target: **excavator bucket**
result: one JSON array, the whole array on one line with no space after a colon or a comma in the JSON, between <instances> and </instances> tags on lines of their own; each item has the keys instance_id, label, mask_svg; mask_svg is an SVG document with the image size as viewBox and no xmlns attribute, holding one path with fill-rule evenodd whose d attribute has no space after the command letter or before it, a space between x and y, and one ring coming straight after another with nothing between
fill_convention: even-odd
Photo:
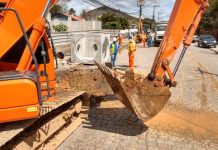
<instances>
[{"instance_id":1,"label":"excavator bucket","mask_svg":"<svg viewBox=\"0 0 218 150\"><path fill-rule=\"evenodd\" d=\"M103 73L111 87L113 91L116 95L119 100L130 110L138 116L141 120L146 121L157 115L164 107L168 101L171 95L171 93L168 86L164 87L154 87L151 81L148 80L136 75L132 72L126 72L125 74L119 73L121 72L114 71L103 65L99 64L96 61L96 64L102 73Z\"/></svg>"}]
</instances>

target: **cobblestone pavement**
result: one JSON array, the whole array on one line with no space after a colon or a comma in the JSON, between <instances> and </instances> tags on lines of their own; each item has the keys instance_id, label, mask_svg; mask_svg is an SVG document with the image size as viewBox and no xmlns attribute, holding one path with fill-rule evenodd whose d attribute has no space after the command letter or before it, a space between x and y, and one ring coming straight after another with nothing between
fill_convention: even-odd
<instances>
[{"instance_id":1,"label":"cobblestone pavement","mask_svg":"<svg viewBox=\"0 0 218 150\"><path fill-rule=\"evenodd\" d=\"M6 143L6 142L17 134L21 132L24 128L30 124L31 124L32 120L26 120L24 121L14 122L10 123L6 123L0 124L0 146L1 146Z\"/></svg>"},{"instance_id":2,"label":"cobblestone pavement","mask_svg":"<svg viewBox=\"0 0 218 150\"><path fill-rule=\"evenodd\" d=\"M177 74L176 79L179 83L177 87L173 89L171 98L167 106L155 117L144 124L131 113L117 100L104 101L97 106L91 108L89 115L88 120L81 125L58 149L62 150L75 149L115 149L120 150L124 149L161 150L212 150L218 149L218 76L218 60L217 62L218 55L209 49L196 48L193 44L189 49ZM146 74L149 70L152 64L156 52L156 48L139 48L136 55L136 71ZM128 65L127 51L123 51L123 54L119 55L117 65L124 68ZM175 60L179 57L177 54Z\"/></svg>"}]
</instances>

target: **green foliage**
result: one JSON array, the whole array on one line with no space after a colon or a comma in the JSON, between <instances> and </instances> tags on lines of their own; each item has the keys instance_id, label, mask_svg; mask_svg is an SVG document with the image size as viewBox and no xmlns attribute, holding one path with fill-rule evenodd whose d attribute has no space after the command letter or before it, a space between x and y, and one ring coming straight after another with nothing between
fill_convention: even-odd
<instances>
[{"instance_id":1,"label":"green foliage","mask_svg":"<svg viewBox=\"0 0 218 150\"><path fill-rule=\"evenodd\" d=\"M56 32L67 32L68 31L68 27L67 26L63 24L59 24L59 25L52 26L52 27L55 31Z\"/></svg>"},{"instance_id":2,"label":"green foliage","mask_svg":"<svg viewBox=\"0 0 218 150\"><path fill-rule=\"evenodd\" d=\"M200 27L204 29L207 28L207 29L210 28L208 29L212 28L210 29L214 28L218 28L218 0L209 0L210 4L209 8L207 10L203 16L200 24Z\"/></svg>"},{"instance_id":3,"label":"green foliage","mask_svg":"<svg viewBox=\"0 0 218 150\"><path fill-rule=\"evenodd\" d=\"M52 15L58 13L59 12L63 12L63 7L61 5L55 4L50 10L50 12Z\"/></svg>"},{"instance_id":4,"label":"green foliage","mask_svg":"<svg viewBox=\"0 0 218 150\"><path fill-rule=\"evenodd\" d=\"M107 22L103 24L102 28L105 29L119 29L119 26L118 22Z\"/></svg>"},{"instance_id":5,"label":"green foliage","mask_svg":"<svg viewBox=\"0 0 218 150\"><path fill-rule=\"evenodd\" d=\"M128 29L130 25L130 23L126 18L122 17L121 17L119 18L120 22L120 27L123 29Z\"/></svg>"},{"instance_id":6,"label":"green foliage","mask_svg":"<svg viewBox=\"0 0 218 150\"><path fill-rule=\"evenodd\" d=\"M53 15L57 13L63 13L68 11L69 12L70 15L75 15L76 11L72 8L71 8L68 10L67 7L66 3L67 3L71 0L60 0L58 4L56 4L50 9L50 13Z\"/></svg>"},{"instance_id":7,"label":"green foliage","mask_svg":"<svg viewBox=\"0 0 218 150\"><path fill-rule=\"evenodd\" d=\"M144 26L149 27L151 28L154 21L153 20L153 19L148 18L144 18L142 21Z\"/></svg>"},{"instance_id":8,"label":"green foliage","mask_svg":"<svg viewBox=\"0 0 218 150\"><path fill-rule=\"evenodd\" d=\"M83 9L81 15L80 13L81 18L82 16L83 18L88 20L89 17L91 17L90 13Z\"/></svg>"},{"instance_id":9,"label":"green foliage","mask_svg":"<svg viewBox=\"0 0 218 150\"><path fill-rule=\"evenodd\" d=\"M69 9L69 14L71 15L75 15L76 13L76 11L72 8Z\"/></svg>"},{"instance_id":10,"label":"green foliage","mask_svg":"<svg viewBox=\"0 0 218 150\"><path fill-rule=\"evenodd\" d=\"M109 13L104 14L100 17L97 18L99 19L97 20L102 21L102 28L105 29L125 29L129 28L130 24L130 21L126 18L122 17L118 17L117 15L107 12Z\"/></svg>"}]
</instances>

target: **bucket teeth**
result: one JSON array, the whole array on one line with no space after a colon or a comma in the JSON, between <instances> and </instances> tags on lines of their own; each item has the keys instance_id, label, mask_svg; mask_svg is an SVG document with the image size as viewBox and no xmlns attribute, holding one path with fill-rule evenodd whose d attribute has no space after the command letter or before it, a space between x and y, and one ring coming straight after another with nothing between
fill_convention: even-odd
<instances>
[{"instance_id":1,"label":"bucket teeth","mask_svg":"<svg viewBox=\"0 0 218 150\"><path fill-rule=\"evenodd\" d=\"M129 109L134 112L134 111L129 101L127 100L129 99L127 94L125 92L123 87L118 78L114 75L114 71L107 67L107 66L99 64L100 63L95 62L99 69L106 78L106 79L110 85L113 91L122 103ZM123 76L125 75L121 75L119 76Z\"/></svg>"},{"instance_id":2,"label":"bucket teeth","mask_svg":"<svg viewBox=\"0 0 218 150\"><path fill-rule=\"evenodd\" d=\"M97 66L102 73L103 74L110 85L113 91L117 96L118 99L130 110L134 113L141 119L144 121L146 121L151 118L158 114L164 107L168 101L171 95L170 90L169 92L169 87L154 87L152 82L147 80L135 80L134 77L134 73L132 72L128 72L124 75L110 69L104 65L98 64L100 63L95 62Z\"/></svg>"}]
</instances>

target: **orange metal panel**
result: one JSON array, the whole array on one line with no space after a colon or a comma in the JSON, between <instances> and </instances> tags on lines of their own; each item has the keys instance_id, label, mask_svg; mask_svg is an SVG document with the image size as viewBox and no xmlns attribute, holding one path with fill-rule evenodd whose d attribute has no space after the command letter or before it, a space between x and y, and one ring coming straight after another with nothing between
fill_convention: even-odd
<instances>
[{"instance_id":1,"label":"orange metal panel","mask_svg":"<svg viewBox=\"0 0 218 150\"><path fill-rule=\"evenodd\" d=\"M0 58L11 48L22 35L22 33L16 18L13 12L8 12L1 18L0 19L2 20L0 23L0 39L1 37L0 46ZM9 7L12 8L16 9L19 13L22 21L27 32L30 28L35 22L36 20L36 18L41 17L48 0L15 0L17 1L13 1ZM5 2L1 0L0 0L0 2Z\"/></svg>"},{"instance_id":2,"label":"orange metal panel","mask_svg":"<svg viewBox=\"0 0 218 150\"><path fill-rule=\"evenodd\" d=\"M39 106L37 103L36 105L32 105L19 107L3 109L0 109L0 123L10 122L15 121L29 119L36 118L38 117L40 112Z\"/></svg>"},{"instance_id":3,"label":"orange metal panel","mask_svg":"<svg viewBox=\"0 0 218 150\"><path fill-rule=\"evenodd\" d=\"M45 19L44 19L41 17L35 19L36 21L33 26L33 28L31 34L29 38L30 43L34 51L35 52L38 46L39 45L42 38L45 33L46 28L45 23L46 25ZM17 68L16 70L28 70L32 61L32 56L31 54L28 46L26 46L23 53Z\"/></svg>"},{"instance_id":4,"label":"orange metal panel","mask_svg":"<svg viewBox=\"0 0 218 150\"><path fill-rule=\"evenodd\" d=\"M161 52L161 55L157 62L154 63L155 67L154 71L158 74L155 75L162 76L163 76L165 71L162 67L162 63L164 59L170 60L168 61L171 62L177 50L193 21L197 13L202 2L201 0L177 0L175 4L169 21L168 26L165 33L164 38L159 48L158 52ZM157 53L156 59L157 58L160 53Z\"/></svg>"},{"instance_id":5,"label":"orange metal panel","mask_svg":"<svg viewBox=\"0 0 218 150\"><path fill-rule=\"evenodd\" d=\"M0 81L0 102L0 109L3 109L17 107L25 106L34 105L38 104L38 97L36 84L32 81L28 79L14 79L16 80L12 80Z\"/></svg>"},{"instance_id":6,"label":"orange metal panel","mask_svg":"<svg viewBox=\"0 0 218 150\"><path fill-rule=\"evenodd\" d=\"M39 114L40 109L39 111L38 97L36 84L32 81L28 79L16 79L12 80L8 80L0 81L0 109L0 123L27 119L34 118L36 118Z\"/></svg>"}]
</instances>

